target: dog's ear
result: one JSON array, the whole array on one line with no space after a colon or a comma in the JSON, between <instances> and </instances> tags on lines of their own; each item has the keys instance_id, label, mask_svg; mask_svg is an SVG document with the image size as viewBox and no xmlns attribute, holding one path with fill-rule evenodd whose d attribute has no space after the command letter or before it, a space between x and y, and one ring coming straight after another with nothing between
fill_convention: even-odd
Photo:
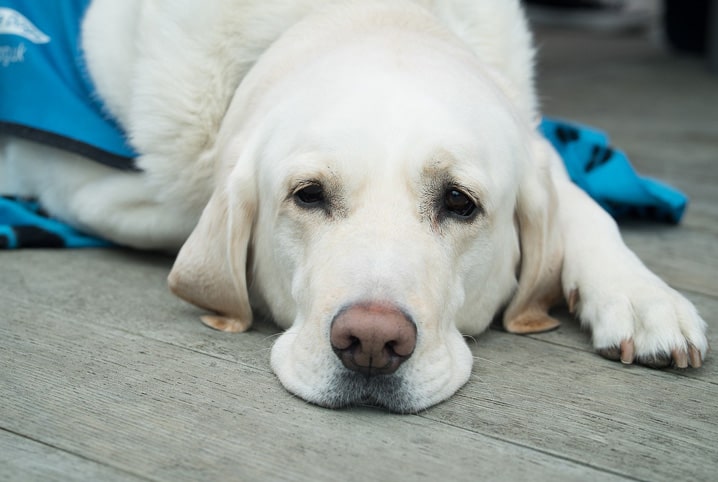
<instances>
[{"instance_id":1,"label":"dog's ear","mask_svg":"<svg viewBox=\"0 0 718 482\"><path fill-rule=\"evenodd\" d=\"M551 175L551 147L537 134L532 138L530 162L526 165L519 189L516 211L520 242L521 260L517 291L505 311L503 323L506 330L513 333L532 333L545 331L556 328L560 322L548 315L548 309L561 300L561 274L563 255L563 245L558 227L557 194Z\"/></svg>"},{"instance_id":2,"label":"dog's ear","mask_svg":"<svg viewBox=\"0 0 718 482\"><path fill-rule=\"evenodd\" d=\"M218 330L233 332L245 331L251 326L252 316L247 287L247 256L256 206L251 183L229 183L225 181L216 189L204 210L196 227L181 249L168 278L170 289L176 295L198 306L218 313L201 317L204 323Z\"/></svg>"}]
</instances>

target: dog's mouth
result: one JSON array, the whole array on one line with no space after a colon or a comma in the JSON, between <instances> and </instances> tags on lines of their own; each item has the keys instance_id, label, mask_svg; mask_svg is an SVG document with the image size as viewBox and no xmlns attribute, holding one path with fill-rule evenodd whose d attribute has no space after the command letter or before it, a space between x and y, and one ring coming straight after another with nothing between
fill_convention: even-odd
<instances>
[{"instance_id":1,"label":"dog's mouth","mask_svg":"<svg viewBox=\"0 0 718 482\"><path fill-rule=\"evenodd\" d=\"M355 406L368 406L386 409L395 413L415 413L417 405L408 385L402 376L395 374L375 374L371 375L347 370L343 370L332 378L328 390L322 399L315 401L318 405L330 408L345 408Z\"/></svg>"}]
</instances>

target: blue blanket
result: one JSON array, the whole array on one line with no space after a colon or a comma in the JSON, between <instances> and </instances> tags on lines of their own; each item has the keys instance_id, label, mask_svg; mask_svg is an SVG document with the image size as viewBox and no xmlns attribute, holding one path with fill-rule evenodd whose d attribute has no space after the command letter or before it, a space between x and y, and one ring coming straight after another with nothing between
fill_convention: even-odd
<instances>
[{"instance_id":1,"label":"blue blanket","mask_svg":"<svg viewBox=\"0 0 718 482\"><path fill-rule=\"evenodd\" d=\"M688 201L687 197L681 192L659 181L638 175L623 152L612 147L606 134L593 128L573 123L551 119L544 119L539 129L551 142L562 158L572 181L585 191L616 219L637 218L676 224L680 222Z\"/></svg>"},{"instance_id":2,"label":"blue blanket","mask_svg":"<svg viewBox=\"0 0 718 482\"><path fill-rule=\"evenodd\" d=\"M540 127L541 132L550 140L562 157L572 180L585 191L613 216L618 219L630 217L662 222L679 223L687 203L686 196L673 188L654 180L639 176L632 168L624 153L611 147L606 135L592 128L557 120L545 119ZM39 247L66 247L71 248L108 246L108 242L82 233L58 220L49 218L35 201L8 197L0 197L0 249Z\"/></svg>"},{"instance_id":3,"label":"blue blanket","mask_svg":"<svg viewBox=\"0 0 718 482\"><path fill-rule=\"evenodd\" d=\"M36 201L12 197L0 197L0 249L31 248L72 248L109 246L110 242L83 233L56 219L49 218Z\"/></svg>"}]
</instances>

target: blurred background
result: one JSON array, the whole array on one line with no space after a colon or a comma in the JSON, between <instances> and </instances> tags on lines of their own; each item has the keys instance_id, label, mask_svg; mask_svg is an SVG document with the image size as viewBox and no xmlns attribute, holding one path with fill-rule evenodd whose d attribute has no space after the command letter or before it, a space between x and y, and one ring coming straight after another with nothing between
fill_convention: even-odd
<instances>
[{"instance_id":1,"label":"blurred background","mask_svg":"<svg viewBox=\"0 0 718 482\"><path fill-rule=\"evenodd\" d=\"M632 163L640 173L666 180L688 193L693 202L689 212L694 216L705 210L711 212L710 224L718 234L718 189L714 188L718 180L718 70L710 58L716 55L715 47L718 28L718 0L525 0L537 46L537 84L544 114L594 126L608 133L615 146L627 152Z\"/></svg>"},{"instance_id":2,"label":"blurred background","mask_svg":"<svg viewBox=\"0 0 718 482\"><path fill-rule=\"evenodd\" d=\"M655 42L676 52L686 53L705 57L709 67L718 74L718 2L714 0L524 0L532 22L537 26L572 28L615 34L620 34L648 32Z\"/></svg>"}]
</instances>

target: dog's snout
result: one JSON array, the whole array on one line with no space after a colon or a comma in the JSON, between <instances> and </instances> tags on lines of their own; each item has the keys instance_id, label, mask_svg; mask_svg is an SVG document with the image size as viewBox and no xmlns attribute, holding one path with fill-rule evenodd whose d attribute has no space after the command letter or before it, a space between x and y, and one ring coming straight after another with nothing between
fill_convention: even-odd
<instances>
[{"instance_id":1,"label":"dog's snout","mask_svg":"<svg viewBox=\"0 0 718 482\"><path fill-rule=\"evenodd\" d=\"M405 313L394 306L381 303L368 303L354 305L340 312L333 320L330 331L330 341L333 349L346 368L359 372L367 376L392 374L413 353L416 343L416 326Z\"/></svg>"}]
</instances>

